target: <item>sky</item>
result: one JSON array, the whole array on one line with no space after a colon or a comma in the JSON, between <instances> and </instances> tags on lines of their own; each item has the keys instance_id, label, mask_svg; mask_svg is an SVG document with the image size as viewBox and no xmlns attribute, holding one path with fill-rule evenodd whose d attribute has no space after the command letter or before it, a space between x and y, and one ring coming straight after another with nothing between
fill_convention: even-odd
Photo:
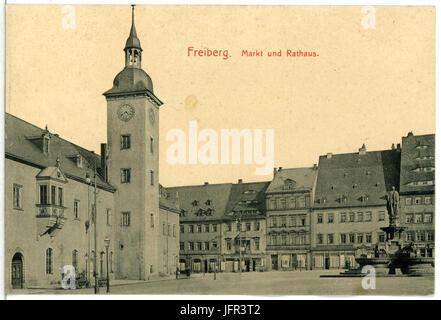
<instances>
[{"instance_id":1,"label":"sky","mask_svg":"<svg viewBox=\"0 0 441 320\"><path fill-rule=\"evenodd\" d=\"M222 129L274 129L274 166L279 167L307 167L317 163L319 155L354 152L364 143L368 150L388 149L410 131L416 134L435 133L435 8L429 7L375 6L375 28L366 29L362 22L366 15L360 6L319 7L283 6L156 6L137 5L135 12L136 29L143 49L143 68L153 80L154 94L165 103L160 108L160 182L165 186L243 181L269 181L273 175L256 175L255 164L226 165L178 164L167 163L166 153L171 143L164 138L171 129L180 129L188 133L189 121L196 120L199 129L212 129L219 134ZM101 143L106 141L106 100L101 94L111 88L114 76L124 68L123 49L130 30L131 10L129 5L115 6L77 5L72 7L40 5L7 5L6 13L6 111L42 128L47 124L50 131L69 141L99 153ZM197 49L228 50L230 58L188 56L188 46ZM286 50L316 52L317 57L287 57ZM265 52L263 57L241 56L242 50ZM264 56L268 51L280 51L282 56Z\"/></svg>"}]
</instances>

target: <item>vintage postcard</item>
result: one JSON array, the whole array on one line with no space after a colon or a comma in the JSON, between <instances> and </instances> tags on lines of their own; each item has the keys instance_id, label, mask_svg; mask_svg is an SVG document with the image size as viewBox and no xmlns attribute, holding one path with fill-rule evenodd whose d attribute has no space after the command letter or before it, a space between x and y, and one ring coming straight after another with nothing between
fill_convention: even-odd
<instances>
[{"instance_id":1,"label":"vintage postcard","mask_svg":"<svg viewBox=\"0 0 441 320\"><path fill-rule=\"evenodd\" d=\"M6 5L5 109L4 288L7 295L38 294L102 294L295 296L300 295L341 296L379 295L396 296L430 296L434 294L435 241L435 6L420 6L180 5L10 5ZM190 305L181 314L195 312Z\"/></svg>"}]
</instances>

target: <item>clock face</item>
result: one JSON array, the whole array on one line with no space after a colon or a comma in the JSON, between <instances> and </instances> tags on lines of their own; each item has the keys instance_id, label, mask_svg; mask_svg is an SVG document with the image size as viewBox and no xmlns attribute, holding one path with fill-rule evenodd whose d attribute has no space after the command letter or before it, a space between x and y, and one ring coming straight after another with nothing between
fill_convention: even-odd
<instances>
[{"instance_id":1,"label":"clock face","mask_svg":"<svg viewBox=\"0 0 441 320\"><path fill-rule=\"evenodd\" d=\"M151 107L149 110L149 118L152 125L155 123L155 114L153 109Z\"/></svg>"},{"instance_id":2,"label":"clock face","mask_svg":"<svg viewBox=\"0 0 441 320\"><path fill-rule=\"evenodd\" d=\"M129 104L125 104L120 106L117 112L118 114L119 119L120 119L127 122L128 121L134 116L135 110L133 106Z\"/></svg>"}]
</instances>

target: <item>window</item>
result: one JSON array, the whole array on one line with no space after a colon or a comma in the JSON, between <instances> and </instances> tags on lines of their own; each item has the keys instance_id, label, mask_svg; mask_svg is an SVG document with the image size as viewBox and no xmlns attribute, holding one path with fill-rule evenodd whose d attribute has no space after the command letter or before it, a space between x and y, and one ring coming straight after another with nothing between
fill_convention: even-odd
<instances>
[{"instance_id":1,"label":"window","mask_svg":"<svg viewBox=\"0 0 441 320\"><path fill-rule=\"evenodd\" d=\"M254 241L254 245L256 250L260 250L260 238L255 238Z\"/></svg>"},{"instance_id":2,"label":"window","mask_svg":"<svg viewBox=\"0 0 441 320\"><path fill-rule=\"evenodd\" d=\"M163 225L163 235L166 235L166 226L164 222Z\"/></svg>"},{"instance_id":3,"label":"window","mask_svg":"<svg viewBox=\"0 0 441 320\"><path fill-rule=\"evenodd\" d=\"M205 232L210 232L210 226L211 225L207 224L205 226Z\"/></svg>"},{"instance_id":4,"label":"window","mask_svg":"<svg viewBox=\"0 0 441 320\"><path fill-rule=\"evenodd\" d=\"M340 223L345 223L346 221L347 216L345 212L341 213L340 214Z\"/></svg>"},{"instance_id":5,"label":"window","mask_svg":"<svg viewBox=\"0 0 441 320\"><path fill-rule=\"evenodd\" d=\"M285 198L281 198L279 199L278 208L281 209L285 209L286 207L286 200Z\"/></svg>"},{"instance_id":6,"label":"window","mask_svg":"<svg viewBox=\"0 0 441 320\"><path fill-rule=\"evenodd\" d=\"M301 220L301 226L305 226L306 224L306 218L302 217Z\"/></svg>"},{"instance_id":7,"label":"window","mask_svg":"<svg viewBox=\"0 0 441 320\"><path fill-rule=\"evenodd\" d=\"M363 233L362 235L361 233L357 235L357 243L363 243Z\"/></svg>"},{"instance_id":8,"label":"window","mask_svg":"<svg viewBox=\"0 0 441 320\"><path fill-rule=\"evenodd\" d=\"M293 197L289 199L289 207L291 208L295 208L296 204L296 201L294 197Z\"/></svg>"},{"instance_id":9,"label":"window","mask_svg":"<svg viewBox=\"0 0 441 320\"><path fill-rule=\"evenodd\" d=\"M272 217L271 218L271 226L273 227L277 227L277 221L275 216L274 216Z\"/></svg>"},{"instance_id":10,"label":"window","mask_svg":"<svg viewBox=\"0 0 441 320\"><path fill-rule=\"evenodd\" d=\"M74 219L79 219L79 200L74 200L74 204L73 208L74 214Z\"/></svg>"},{"instance_id":11,"label":"window","mask_svg":"<svg viewBox=\"0 0 441 320\"><path fill-rule=\"evenodd\" d=\"M424 215L424 223L432 223L433 219L432 221L432 213L428 213Z\"/></svg>"},{"instance_id":12,"label":"window","mask_svg":"<svg viewBox=\"0 0 441 320\"><path fill-rule=\"evenodd\" d=\"M150 137L150 151L153 155L154 149L154 141L153 137Z\"/></svg>"},{"instance_id":13,"label":"window","mask_svg":"<svg viewBox=\"0 0 441 320\"><path fill-rule=\"evenodd\" d=\"M232 224L231 223L227 223L226 225L227 229L227 231L232 231Z\"/></svg>"},{"instance_id":14,"label":"window","mask_svg":"<svg viewBox=\"0 0 441 320\"><path fill-rule=\"evenodd\" d=\"M212 247L213 249L217 249L217 241L212 241Z\"/></svg>"},{"instance_id":15,"label":"window","mask_svg":"<svg viewBox=\"0 0 441 320\"><path fill-rule=\"evenodd\" d=\"M154 171L152 170L150 170L150 182L153 187L154 185Z\"/></svg>"},{"instance_id":16,"label":"window","mask_svg":"<svg viewBox=\"0 0 441 320\"><path fill-rule=\"evenodd\" d=\"M193 251L194 249L194 242L189 242L189 250Z\"/></svg>"},{"instance_id":17,"label":"window","mask_svg":"<svg viewBox=\"0 0 441 320\"><path fill-rule=\"evenodd\" d=\"M106 211L106 223L109 227L111 224L111 209L107 208Z\"/></svg>"},{"instance_id":18,"label":"window","mask_svg":"<svg viewBox=\"0 0 441 320\"><path fill-rule=\"evenodd\" d=\"M332 213L328 213L328 223L334 223L334 214Z\"/></svg>"},{"instance_id":19,"label":"window","mask_svg":"<svg viewBox=\"0 0 441 320\"><path fill-rule=\"evenodd\" d=\"M232 246L231 239L226 239L226 244L227 250L231 250L232 248Z\"/></svg>"},{"instance_id":20,"label":"window","mask_svg":"<svg viewBox=\"0 0 441 320\"><path fill-rule=\"evenodd\" d=\"M412 198L408 197L405 199L405 205L411 205L412 201Z\"/></svg>"},{"instance_id":21,"label":"window","mask_svg":"<svg viewBox=\"0 0 441 320\"><path fill-rule=\"evenodd\" d=\"M420 205L421 203L421 197L415 197L414 202L416 205Z\"/></svg>"},{"instance_id":22,"label":"window","mask_svg":"<svg viewBox=\"0 0 441 320\"><path fill-rule=\"evenodd\" d=\"M177 225L173 224L173 237L176 237L176 226Z\"/></svg>"},{"instance_id":23,"label":"window","mask_svg":"<svg viewBox=\"0 0 441 320\"><path fill-rule=\"evenodd\" d=\"M189 226L188 230L189 228L189 233L194 233L194 225L189 225L188 228Z\"/></svg>"},{"instance_id":24,"label":"window","mask_svg":"<svg viewBox=\"0 0 441 320\"><path fill-rule=\"evenodd\" d=\"M50 203L54 205L56 205L56 186L51 186L51 201Z\"/></svg>"},{"instance_id":25,"label":"window","mask_svg":"<svg viewBox=\"0 0 441 320\"><path fill-rule=\"evenodd\" d=\"M183 251L185 247L185 243L184 242L180 242L180 250Z\"/></svg>"},{"instance_id":26,"label":"window","mask_svg":"<svg viewBox=\"0 0 441 320\"><path fill-rule=\"evenodd\" d=\"M154 216L152 212L150 215L150 224L151 228L154 228ZM182 227L182 233L183 231L183 225Z\"/></svg>"},{"instance_id":27,"label":"window","mask_svg":"<svg viewBox=\"0 0 441 320\"><path fill-rule=\"evenodd\" d=\"M409 230L406 234L406 240L409 241L414 241L414 233L410 231Z\"/></svg>"},{"instance_id":28,"label":"window","mask_svg":"<svg viewBox=\"0 0 441 320\"><path fill-rule=\"evenodd\" d=\"M328 244L333 244L334 242L334 235L332 234L328 234L327 236L327 240Z\"/></svg>"},{"instance_id":29,"label":"window","mask_svg":"<svg viewBox=\"0 0 441 320\"><path fill-rule=\"evenodd\" d=\"M351 243L355 243L355 234L349 234L349 242Z\"/></svg>"},{"instance_id":30,"label":"window","mask_svg":"<svg viewBox=\"0 0 441 320\"><path fill-rule=\"evenodd\" d=\"M169 223L167 226L167 235L170 236L171 236L171 226Z\"/></svg>"},{"instance_id":31,"label":"window","mask_svg":"<svg viewBox=\"0 0 441 320\"><path fill-rule=\"evenodd\" d=\"M200 225L197 225L197 232L200 233L202 232L202 225L198 224Z\"/></svg>"},{"instance_id":32,"label":"window","mask_svg":"<svg viewBox=\"0 0 441 320\"><path fill-rule=\"evenodd\" d=\"M346 234L341 234L340 237L340 242L341 244L345 244L347 240Z\"/></svg>"},{"instance_id":33,"label":"window","mask_svg":"<svg viewBox=\"0 0 441 320\"><path fill-rule=\"evenodd\" d=\"M217 224L213 224L212 226L212 230L213 232L217 232Z\"/></svg>"},{"instance_id":34,"label":"window","mask_svg":"<svg viewBox=\"0 0 441 320\"><path fill-rule=\"evenodd\" d=\"M303 196L302 196L298 198L298 203L300 208L304 208L306 205L305 197Z\"/></svg>"},{"instance_id":35,"label":"window","mask_svg":"<svg viewBox=\"0 0 441 320\"><path fill-rule=\"evenodd\" d=\"M130 212L122 212L121 215L121 225L124 226L130 226Z\"/></svg>"},{"instance_id":36,"label":"window","mask_svg":"<svg viewBox=\"0 0 441 320\"><path fill-rule=\"evenodd\" d=\"M241 231L241 224L239 221L237 224L237 231Z\"/></svg>"},{"instance_id":37,"label":"window","mask_svg":"<svg viewBox=\"0 0 441 320\"><path fill-rule=\"evenodd\" d=\"M383 211L379 211L378 214L378 221L385 221L385 212Z\"/></svg>"},{"instance_id":38,"label":"window","mask_svg":"<svg viewBox=\"0 0 441 320\"><path fill-rule=\"evenodd\" d=\"M123 168L125 169L121 169L121 183L130 183L131 179L131 169L127 168Z\"/></svg>"},{"instance_id":39,"label":"window","mask_svg":"<svg viewBox=\"0 0 441 320\"><path fill-rule=\"evenodd\" d=\"M126 149L130 149L131 147L131 142L130 137L131 139L130 135L121 135L121 150Z\"/></svg>"},{"instance_id":40,"label":"window","mask_svg":"<svg viewBox=\"0 0 441 320\"><path fill-rule=\"evenodd\" d=\"M415 214L415 223L422 223L423 221L423 219L422 214Z\"/></svg>"},{"instance_id":41,"label":"window","mask_svg":"<svg viewBox=\"0 0 441 320\"><path fill-rule=\"evenodd\" d=\"M205 245L204 249L207 250L211 249L210 248L210 246L209 241L207 241L204 243Z\"/></svg>"},{"instance_id":42,"label":"window","mask_svg":"<svg viewBox=\"0 0 441 320\"><path fill-rule=\"evenodd\" d=\"M434 241L434 235L433 231L428 231L427 234L427 241Z\"/></svg>"},{"instance_id":43,"label":"window","mask_svg":"<svg viewBox=\"0 0 441 320\"><path fill-rule=\"evenodd\" d=\"M350 212L349 215L349 222L355 222L355 213L354 212Z\"/></svg>"},{"instance_id":44,"label":"window","mask_svg":"<svg viewBox=\"0 0 441 320\"><path fill-rule=\"evenodd\" d=\"M40 204L43 205L47 205L48 203L48 186L46 185L40 185Z\"/></svg>"},{"instance_id":45,"label":"window","mask_svg":"<svg viewBox=\"0 0 441 320\"><path fill-rule=\"evenodd\" d=\"M425 241L425 236L424 232L420 231L416 232L416 240L419 241Z\"/></svg>"},{"instance_id":46,"label":"window","mask_svg":"<svg viewBox=\"0 0 441 320\"><path fill-rule=\"evenodd\" d=\"M372 212L368 211L370 212L366 212L365 215L364 219L367 223L368 222L372 221Z\"/></svg>"},{"instance_id":47,"label":"window","mask_svg":"<svg viewBox=\"0 0 441 320\"><path fill-rule=\"evenodd\" d=\"M58 189L58 204L59 206L63 206L63 190L60 186Z\"/></svg>"},{"instance_id":48,"label":"window","mask_svg":"<svg viewBox=\"0 0 441 320\"><path fill-rule=\"evenodd\" d=\"M425 201L424 199L425 204L431 204L432 200L431 201L431 197L425 197Z\"/></svg>"},{"instance_id":49,"label":"window","mask_svg":"<svg viewBox=\"0 0 441 320\"><path fill-rule=\"evenodd\" d=\"M52 274L53 272L53 250L52 248L48 248L46 251L46 274Z\"/></svg>"},{"instance_id":50,"label":"window","mask_svg":"<svg viewBox=\"0 0 441 320\"><path fill-rule=\"evenodd\" d=\"M317 217L317 222L318 224L323 223L323 214L318 214Z\"/></svg>"},{"instance_id":51,"label":"window","mask_svg":"<svg viewBox=\"0 0 441 320\"><path fill-rule=\"evenodd\" d=\"M254 226L254 230L257 231L261 230L260 229L260 222L258 221L256 221Z\"/></svg>"},{"instance_id":52,"label":"window","mask_svg":"<svg viewBox=\"0 0 441 320\"><path fill-rule=\"evenodd\" d=\"M378 236L379 242L385 242L385 234L383 233L378 233Z\"/></svg>"},{"instance_id":53,"label":"window","mask_svg":"<svg viewBox=\"0 0 441 320\"><path fill-rule=\"evenodd\" d=\"M317 234L317 243L319 244L323 244L323 235L321 234Z\"/></svg>"},{"instance_id":54,"label":"window","mask_svg":"<svg viewBox=\"0 0 441 320\"><path fill-rule=\"evenodd\" d=\"M180 225L180 233L184 233L185 232L185 228L184 225Z\"/></svg>"},{"instance_id":55,"label":"window","mask_svg":"<svg viewBox=\"0 0 441 320\"><path fill-rule=\"evenodd\" d=\"M20 185L14 184L13 187L13 208L16 209L22 209L22 186Z\"/></svg>"},{"instance_id":56,"label":"window","mask_svg":"<svg viewBox=\"0 0 441 320\"><path fill-rule=\"evenodd\" d=\"M75 269L75 272L79 271L78 270L78 252L76 249L72 251L72 265Z\"/></svg>"},{"instance_id":57,"label":"window","mask_svg":"<svg viewBox=\"0 0 441 320\"><path fill-rule=\"evenodd\" d=\"M357 222L363 222L363 212L358 212L357 215Z\"/></svg>"},{"instance_id":58,"label":"window","mask_svg":"<svg viewBox=\"0 0 441 320\"><path fill-rule=\"evenodd\" d=\"M202 242L197 242L197 250L202 250Z\"/></svg>"},{"instance_id":59,"label":"window","mask_svg":"<svg viewBox=\"0 0 441 320\"><path fill-rule=\"evenodd\" d=\"M370 233L366 233L365 237L366 243L372 243L372 234Z\"/></svg>"},{"instance_id":60,"label":"window","mask_svg":"<svg viewBox=\"0 0 441 320\"><path fill-rule=\"evenodd\" d=\"M251 224L252 223L248 222L246 224L246 231L251 231Z\"/></svg>"}]
</instances>

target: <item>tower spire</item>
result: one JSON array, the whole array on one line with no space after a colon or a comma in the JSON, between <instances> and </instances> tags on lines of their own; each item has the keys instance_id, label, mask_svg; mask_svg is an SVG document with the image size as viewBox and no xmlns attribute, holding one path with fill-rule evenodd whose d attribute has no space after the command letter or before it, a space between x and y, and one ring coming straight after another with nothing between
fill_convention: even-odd
<instances>
[{"instance_id":1,"label":"tower spire","mask_svg":"<svg viewBox=\"0 0 441 320\"><path fill-rule=\"evenodd\" d=\"M141 68L141 54L142 50L139 39L138 39L135 26L134 17L134 9L135 5L131 5L132 9L132 22L129 36L126 42L125 48L124 48L126 59L126 67L132 67Z\"/></svg>"}]
</instances>

